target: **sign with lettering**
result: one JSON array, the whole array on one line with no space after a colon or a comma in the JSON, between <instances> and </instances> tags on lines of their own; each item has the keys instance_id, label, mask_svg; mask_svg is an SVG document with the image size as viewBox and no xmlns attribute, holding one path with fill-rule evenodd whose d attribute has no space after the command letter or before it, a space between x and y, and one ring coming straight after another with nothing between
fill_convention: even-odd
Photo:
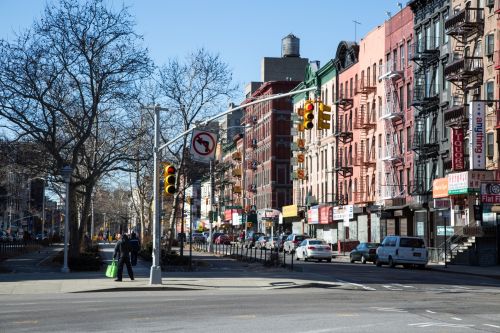
<instances>
[{"instance_id":1,"label":"sign with lettering","mask_svg":"<svg viewBox=\"0 0 500 333\"><path fill-rule=\"evenodd\" d=\"M485 169L485 101L473 101L470 103L469 126L470 137L469 140L470 164L470 169L473 170L477 169L481 170Z\"/></svg>"},{"instance_id":2,"label":"sign with lettering","mask_svg":"<svg viewBox=\"0 0 500 333\"><path fill-rule=\"evenodd\" d=\"M452 169L456 171L461 171L465 169L464 154L464 133L462 128L452 128Z\"/></svg>"},{"instance_id":3,"label":"sign with lettering","mask_svg":"<svg viewBox=\"0 0 500 333\"><path fill-rule=\"evenodd\" d=\"M492 183L482 183L481 186L481 202L484 204L500 204L500 183L496 183L490 182Z\"/></svg>"}]
</instances>

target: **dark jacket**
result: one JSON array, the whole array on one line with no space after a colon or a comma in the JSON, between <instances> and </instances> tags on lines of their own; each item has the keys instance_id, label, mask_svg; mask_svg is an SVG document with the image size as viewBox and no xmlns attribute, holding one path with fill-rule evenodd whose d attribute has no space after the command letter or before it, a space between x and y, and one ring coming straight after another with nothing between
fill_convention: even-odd
<instances>
[{"instance_id":1,"label":"dark jacket","mask_svg":"<svg viewBox=\"0 0 500 333\"><path fill-rule=\"evenodd\" d=\"M127 236L125 234L122 239L119 240L116 244L114 252L113 258L118 258L118 259L122 257L126 258L131 256L130 255L131 247Z\"/></svg>"},{"instance_id":2,"label":"dark jacket","mask_svg":"<svg viewBox=\"0 0 500 333\"><path fill-rule=\"evenodd\" d=\"M140 249L140 245L139 240L135 237L131 236L133 237L129 240L129 243L131 248L131 252L138 253Z\"/></svg>"}]
</instances>

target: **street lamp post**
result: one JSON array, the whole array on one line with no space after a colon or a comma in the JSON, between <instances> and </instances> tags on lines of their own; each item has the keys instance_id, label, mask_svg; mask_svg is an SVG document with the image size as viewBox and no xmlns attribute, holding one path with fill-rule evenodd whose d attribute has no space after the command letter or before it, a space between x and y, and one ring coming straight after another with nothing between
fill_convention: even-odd
<instances>
[{"instance_id":1,"label":"street lamp post","mask_svg":"<svg viewBox=\"0 0 500 333\"><path fill-rule=\"evenodd\" d=\"M65 166L61 171L61 175L62 175L66 184L66 189L65 212L65 222L64 245L64 264L61 270L64 273L69 273L68 260L68 248L69 226L69 193L71 176L73 169L69 166Z\"/></svg>"}]
</instances>

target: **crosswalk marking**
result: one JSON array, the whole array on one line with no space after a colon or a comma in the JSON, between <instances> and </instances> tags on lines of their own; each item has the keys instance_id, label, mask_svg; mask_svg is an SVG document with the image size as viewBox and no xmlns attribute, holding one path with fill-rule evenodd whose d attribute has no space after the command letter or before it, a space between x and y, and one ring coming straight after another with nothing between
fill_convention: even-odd
<instances>
[{"instance_id":1,"label":"crosswalk marking","mask_svg":"<svg viewBox=\"0 0 500 333\"><path fill-rule=\"evenodd\" d=\"M381 286L389 290L397 291L401 291L404 289L400 288L397 288L392 285L383 285Z\"/></svg>"}]
</instances>

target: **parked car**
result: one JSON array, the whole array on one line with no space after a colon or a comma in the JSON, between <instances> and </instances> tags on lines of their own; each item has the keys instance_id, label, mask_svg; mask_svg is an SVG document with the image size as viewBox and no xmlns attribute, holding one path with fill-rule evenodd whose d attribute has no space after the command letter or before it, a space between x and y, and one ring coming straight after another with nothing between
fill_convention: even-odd
<instances>
[{"instance_id":1,"label":"parked car","mask_svg":"<svg viewBox=\"0 0 500 333\"><path fill-rule=\"evenodd\" d=\"M272 237L272 239L269 237L268 241L265 244L265 248L268 250L276 250L277 247L279 247L279 242L278 244L279 237Z\"/></svg>"},{"instance_id":2,"label":"parked car","mask_svg":"<svg viewBox=\"0 0 500 333\"><path fill-rule=\"evenodd\" d=\"M37 241L48 239L47 235L45 234L41 235L43 234L40 233L36 235L35 240L39 240Z\"/></svg>"},{"instance_id":3,"label":"parked car","mask_svg":"<svg viewBox=\"0 0 500 333\"><path fill-rule=\"evenodd\" d=\"M255 247L259 249L261 248L265 248L268 241L269 241L270 237L268 236L260 236L255 243Z\"/></svg>"},{"instance_id":4,"label":"parked car","mask_svg":"<svg viewBox=\"0 0 500 333\"><path fill-rule=\"evenodd\" d=\"M193 242L198 243L202 243L206 242L206 240L205 236L201 233L192 233L192 236Z\"/></svg>"},{"instance_id":5,"label":"parked car","mask_svg":"<svg viewBox=\"0 0 500 333\"><path fill-rule=\"evenodd\" d=\"M12 236L11 236L5 231L1 231L0 229L0 241L6 242L9 241L13 241Z\"/></svg>"},{"instance_id":6,"label":"parked car","mask_svg":"<svg viewBox=\"0 0 500 333\"><path fill-rule=\"evenodd\" d=\"M425 242L422 238L418 237L400 236L387 236L377 249L376 254L377 254L376 263L377 267L387 263L390 267L394 267L397 265L402 265L406 268L416 264L420 268L425 268L428 261L428 251L426 247Z\"/></svg>"},{"instance_id":7,"label":"parked car","mask_svg":"<svg viewBox=\"0 0 500 333\"><path fill-rule=\"evenodd\" d=\"M207 242L215 243L216 238L223 234L222 232L215 232L211 234L212 237L209 236L207 239Z\"/></svg>"},{"instance_id":8,"label":"parked car","mask_svg":"<svg viewBox=\"0 0 500 333\"><path fill-rule=\"evenodd\" d=\"M364 264L367 262L371 262L375 263L376 261L377 253L376 255L376 250L379 246L381 244L377 243L372 243L364 242L362 243L361 243L354 249L350 252L350 262L353 263L356 261L362 261L360 262Z\"/></svg>"},{"instance_id":9,"label":"parked car","mask_svg":"<svg viewBox=\"0 0 500 333\"><path fill-rule=\"evenodd\" d=\"M298 246L302 241L309 238L309 236L304 234L290 234L287 238L284 244L283 248L285 253L292 253Z\"/></svg>"},{"instance_id":10,"label":"parked car","mask_svg":"<svg viewBox=\"0 0 500 333\"><path fill-rule=\"evenodd\" d=\"M246 248L250 248L254 247L256 242L261 236L265 236L265 233L255 232L254 233L249 235L250 236L245 239L244 247Z\"/></svg>"},{"instance_id":11,"label":"parked car","mask_svg":"<svg viewBox=\"0 0 500 333\"><path fill-rule=\"evenodd\" d=\"M333 253L330 246L323 240L315 239L304 239L295 250L296 258L298 260L303 259L306 261L310 259L317 259L318 261L325 260L328 262L331 262Z\"/></svg>"},{"instance_id":12,"label":"parked car","mask_svg":"<svg viewBox=\"0 0 500 333\"><path fill-rule=\"evenodd\" d=\"M231 241L228 235L224 234L220 234L216 239L215 237L215 244L224 244L228 245L231 244Z\"/></svg>"}]
</instances>

